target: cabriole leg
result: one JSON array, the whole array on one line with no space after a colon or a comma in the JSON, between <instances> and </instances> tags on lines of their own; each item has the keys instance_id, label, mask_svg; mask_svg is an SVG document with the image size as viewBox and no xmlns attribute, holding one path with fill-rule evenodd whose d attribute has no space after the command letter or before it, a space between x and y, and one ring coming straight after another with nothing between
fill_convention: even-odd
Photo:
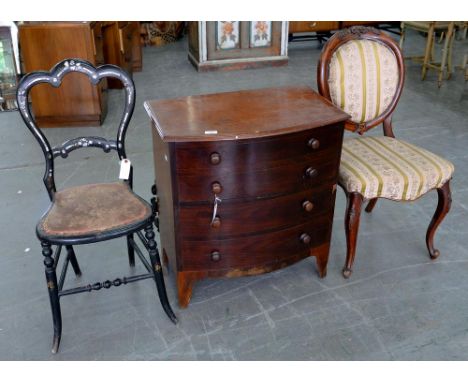
<instances>
[{"instance_id":1,"label":"cabriole leg","mask_svg":"<svg viewBox=\"0 0 468 382\"><path fill-rule=\"evenodd\" d=\"M44 257L45 272L51 307L53 319L54 333L52 351L53 354L57 353L60 344L62 328L62 324L61 311L58 293L58 287L56 274L54 266L54 261L52 257L52 252L50 243L44 241L41 243L42 247L42 253Z\"/></svg>"},{"instance_id":2,"label":"cabriole leg","mask_svg":"<svg viewBox=\"0 0 468 382\"><path fill-rule=\"evenodd\" d=\"M169 303L167 296L161 264L156 242L154 239L155 236L152 223L145 228L145 236L148 242L149 255L158 292L159 298L164 310L173 323L177 323L178 321Z\"/></svg>"},{"instance_id":3,"label":"cabriole leg","mask_svg":"<svg viewBox=\"0 0 468 382\"><path fill-rule=\"evenodd\" d=\"M374 198L370 200L369 201L365 209L365 210L367 213L371 213L375 206L377 202L378 198Z\"/></svg>"},{"instance_id":4,"label":"cabriole leg","mask_svg":"<svg viewBox=\"0 0 468 382\"><path fill-rule=\"evenodd\" d=\"M451 181L447 181L442 187L437 189L438 195L438 204L434 215L429 225L426 236L426 243L431 259L436 259L440 254L439 250L434 248L434 244L433 244L435 232L442 221L449 211L451 206L452 199L451 198L451 193L449 183Z\"/></svg>"},{"instance_id":5,"label":"cabriole leg","mask_svg":"<svg viewBox=\"0 0 468 382\"><path fill-rule=\"evenodd\" d=\"M349 193L347 196L347 207L345 219L345 227L347 247L347 253L345 266L342 273L345 278L349 278L352 272L352 267L354 262L359 226L362 203L363 203L363 196L358 193Z\"/></svg>"}]
</instances>

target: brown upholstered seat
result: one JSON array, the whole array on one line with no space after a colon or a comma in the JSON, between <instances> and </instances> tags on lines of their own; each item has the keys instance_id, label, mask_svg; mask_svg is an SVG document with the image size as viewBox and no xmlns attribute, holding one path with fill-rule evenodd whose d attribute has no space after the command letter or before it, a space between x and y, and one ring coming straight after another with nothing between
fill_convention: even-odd
<instances>
[{"instance_id":1,"label":"brown upholstered seat","mask_svg":"<svg viewBox=\"0 0 468 382\"><path fill-rule=\"evenodd\" d=\"M55 197L48 211L40 220L37 227L38 235L43 238L58 237L84 237L96 235L140 224L146 221L151 217L152 211L151 206L132 191L125 182L112 183L91 184L69 188L55 193Z\"/></svg>"}]
</instances>

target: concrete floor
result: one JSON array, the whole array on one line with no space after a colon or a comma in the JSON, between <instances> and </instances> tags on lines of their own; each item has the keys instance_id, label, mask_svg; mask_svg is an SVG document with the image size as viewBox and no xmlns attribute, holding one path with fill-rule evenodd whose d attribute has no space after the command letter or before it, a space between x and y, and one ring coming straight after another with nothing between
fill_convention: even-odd
<instances>
[{"instance_id":1,"label":"concrete floor","mask_svg":"<svg viewBox=\"0 0 468 382\"><path fill-rule=\"evenodd\" d=\"M39 243L34 234L35 223L49 204L42 180L44 170L42 152L16 112L0 113L0 219L2 248L0 254L0 360L422 360L468 360L468 250L466 246L468 214L468 87L459 71L438 90L433 70L424 83L419 80L420 66L408 61L406 86L394 117L395 134L399 137L442 155L455 163L456 171L452 182L453 198L452 210L436 234L436 247L441 250L440 259L431 262L425 247L425 231L438 202L435 191L414 203L398 203L382 200L371 215L363 214L353 277L347 281L340 276L346 251L343 224L345 201L342 191L338 192L328 275L323 281L316 276L313 257L283 270L260 276L222 280L207 280L196 284L190 308L182 310L176 305L174 274L166 274L168 294L180 322L176 327L167 319L159 304L153 282L149 280L119 288L68 297L62 300L63 334L59 355L51 355L52 324ZM148 199L153 178L152 149L148 119L142 105L145 100L242 89L305 84L316 89L316 66L320 51L316 42L290 43L288 67L216 73L197 73L187 60L186 39L163 48L144 47L144 71L134 75L137 91L137 107L128 132L127 151L135 167L135 191ZM91 182L112 181L119 175L116 157L97 150L80 150L65 160L57 159L56 174L58 188ZM130 274L124 240L78 247L77 252L83 273L81 283L100 281ZM79 135L101 135L114 138L122 97L120 91L110 91L109 116L101 128L46 129L52 145ZM420 54L424 48L424 38L410 32L405 47L405 54ZM466 50L468 42L456 41L455 52ZM69 287L78 284L71 272L66 283ZM454 62L459 65L462 59L457 52ZM382 134L378 127L373 134Z\"/></svg>"}]
</instances>

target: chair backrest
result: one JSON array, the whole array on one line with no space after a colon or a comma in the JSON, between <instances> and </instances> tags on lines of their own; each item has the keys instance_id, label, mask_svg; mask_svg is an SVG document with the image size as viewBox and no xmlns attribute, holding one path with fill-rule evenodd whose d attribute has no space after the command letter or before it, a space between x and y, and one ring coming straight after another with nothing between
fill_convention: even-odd
<instances>
[{"instance_id":1,"label":"chair backrest","mask_svg":"<svg viewBox=\"0 0 468 382\"><path fill-rule=\"evenodd\" d=\"M384 122L384 131L385 135L393 136L391 124L391 116L400 97L404 82L405 73L403 56L397 43L387 35L376 29L368 27L356 26L336 32L327 42L322 50L317 73L317 80L320 94L328 99L351 116L345 125L346 129L362 133Z\"/></svg>"},{"instance_id":2,"label":"chair backrest","mask_svg":"<svg viewBox=\"0 0 468 382\"><path fill-rule=\"evenodd\" d=\"M65 59L54 66L50 72L39 71L30 73L24 76L19 84L17 92L17 100L20 113L25 123L40 145L45 157L46 168L43 180L50 198L52 201L56 188L54 178L54 159L59 156L66 158L70 152L83 147L99 147L106 153L112 150L117 151L120 160L126 159L125 144L126 131L133 113L135 104L135 87L132 79L127 72L115 65L103 65L96 68L89 62L78 59ZM47 83L55 87L59 87L64 76L71 72L81 73L88 76L92 84L97 85L104 78L110 77L118 79L122 82L125 90L125 105L118 129L116 140L110 140L100 137L80 137L69 140L58 146L51 147L46 137L38 127L31 111L28 99L30 90L35 86L41 83Z\"/></svg>"}]
</instances>

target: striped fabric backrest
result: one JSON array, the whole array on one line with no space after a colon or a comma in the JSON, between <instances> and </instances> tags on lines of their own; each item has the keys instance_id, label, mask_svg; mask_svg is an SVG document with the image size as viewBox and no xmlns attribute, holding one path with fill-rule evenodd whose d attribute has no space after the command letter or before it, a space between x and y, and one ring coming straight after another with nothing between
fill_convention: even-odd
<instances>
[{"instance_id":1,"label":"striped fabric backrest","mask_svg":"<svg viewBox=\"0 0 468 382\"><path fill-rule=\"evenodd\" d=\"M385 112L391 103L397 91L399 79L399 72L397 59L391 49L379 42L365 39L355 39L342 44L333 54L330 61L328 83L332 102L346 112L351 115L351 120L356 123L364 123L376 118Z\"/></svg>"}]
</instances>

